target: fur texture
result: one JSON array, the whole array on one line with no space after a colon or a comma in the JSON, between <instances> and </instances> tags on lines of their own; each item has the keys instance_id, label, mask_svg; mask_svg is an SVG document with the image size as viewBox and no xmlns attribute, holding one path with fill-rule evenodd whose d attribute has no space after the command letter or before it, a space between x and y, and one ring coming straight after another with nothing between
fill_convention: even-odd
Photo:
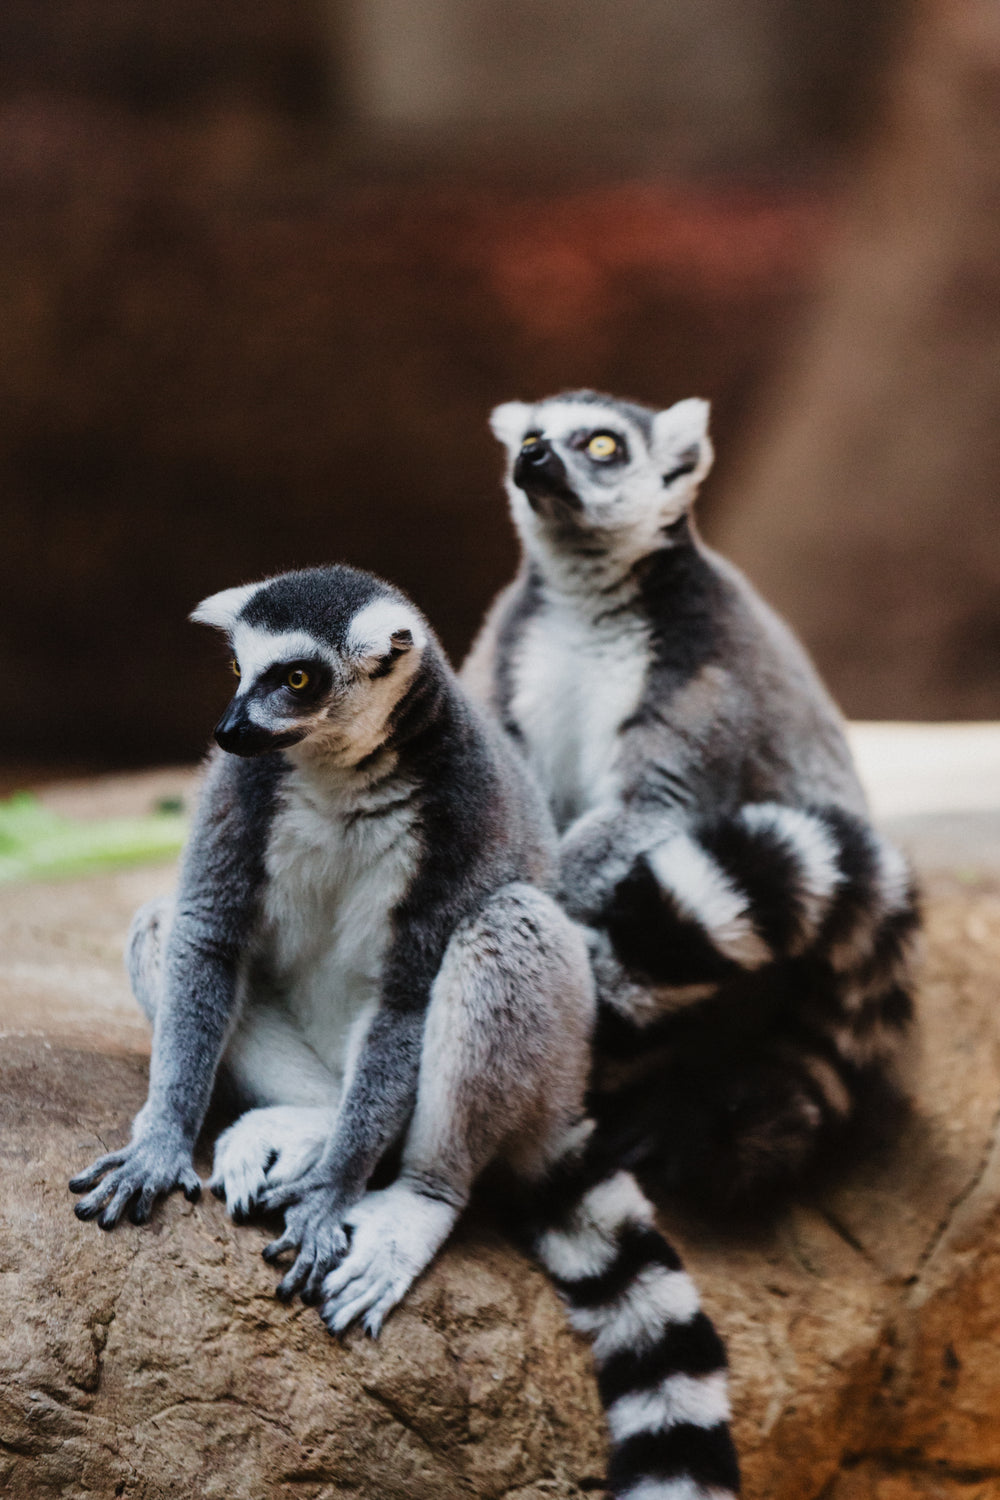
<instances>
[{"instance_id":1,"label":"fur texture","mask_svg":"<svg viewBox=\"0 0 1000 1500\"><path fill-rule=\"evenodd\" d=\"M903 859L872 829L847 748L842 721L800 645L739 572L700 542L689 509L711 460L706 403L692 400L660 412L582 391L532 405L511 402L495 411L492 426L508 451L508 492L524 551L520 572L493 607L463 671L468 688L490 707L540 779L560 832L560 897L572 916L589 927L600 1009L593 1107L629 1162L641 1164L660 1185L728 1210L767 1204L833 1151L895 1090L895 1066L910 1019L912 942L918 922L914 885Z\"/></svg>"},{"instance_id":2,"label":"fur texture","mask_svg":"<svg viewBox=\"0 0 1000 1500\"><path fill-rule=\"evenodd\" d=\"M199 605L196 618L228 631L241 683L215 734L228 752L213 755L174 902L155 902L136 915L127 960L138 1000L155 1025L149 1092L127 1148L102 1158L70 1185L83 1195L76 1213L110 1229L123 1214L143 1223L157 1198L178 1185L197 1192L191 1154L220 1065L247 1110L217 1143L212 1185L238 1219L258 1209L283 1211L285 1231L264 1256L292 1258L278 1293L316 1303L332 1333L360 1319L373 1336L446 1239L482 1170L495 1162L520 1186L520 1227L555 1277L576 1326L593 1341L612 1434L611 1490L616 1495L733 1494L739 1482L727 1425L725 1355L676 1256L655 1230L649 1206L631 1176L596 1155L584 1105L595 1005L584 932L555 904L555 832L534 781L500 732L466 699L420 613L390 586L346 568L329 567L226 591ZM395 1176L379 1191L369 1186L377 1169Z\"/></svg>"}]
</instances>

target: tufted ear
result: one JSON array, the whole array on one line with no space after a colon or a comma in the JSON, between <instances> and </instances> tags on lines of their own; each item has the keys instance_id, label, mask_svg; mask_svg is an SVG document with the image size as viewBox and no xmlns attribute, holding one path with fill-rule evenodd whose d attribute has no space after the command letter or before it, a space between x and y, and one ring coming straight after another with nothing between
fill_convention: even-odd
<instances>
[{"instance_id":1,"label":"tufted ear","mask_svg":"<svg viewBox=\"0 0 1000 1500\"><path fill-rule=\"evenodd\" d=\"M523 402L512 401L496 406L490 415L490 427L495 437L512 453L520 447L522 439L529 426L529 419L532 408Z\"/></svg>"},{"instance_id":2,"label":"tufted ear","mask_svg":"<svg viewBox=\"0 0 1000 1500\"><path fill-rule=\"evenodd\" d=\"M401 600L383 598L374 600L362 608L352 620L347 636L347 651L374 677L387 675L399 659L415 651L418 655L426 643L428 635L418 612Z\"/></svg>"},{"instance_id":3,"label":"tufted ear","mask_svg":"<svg viewBox=\"0 0 1000 1500\"><path fill-rule=\"evenodd\" d=\"M192 622L203 624L227 631L231 630L239 614L259 588L259 583L226 589L204 599L191 613L189 617Z\"/></svg>"},{"instance_id":4,"label":"tufted ear","mask_svg":"<svg viewBox=\"0 0 1000 1500\"><path fill-rule=\"evenodd\" d=\"M665 487L694 488L704 479L712 465L714 454L708 433L709 403L699 398L688 398L656 414L653 421L652 446L653 457L660 470Z\"/></svg>"}]
</instances>

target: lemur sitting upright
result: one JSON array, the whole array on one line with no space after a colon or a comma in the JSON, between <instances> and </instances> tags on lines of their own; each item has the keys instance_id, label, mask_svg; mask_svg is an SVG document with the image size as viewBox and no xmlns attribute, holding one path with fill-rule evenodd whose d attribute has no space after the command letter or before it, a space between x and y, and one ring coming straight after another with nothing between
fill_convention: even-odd
<instances>
[{"instance_id":1,"label":"lemur sitting upright","mask_svg":"<svg viewBox=\"0 0 1000 1500\"><path fill-rule=\"evenodd\" d=\"M530 405L514 402L493 411L492 429L508 452L507 487L524 557L516 579L498 596L463 671L465 683L497 716L541 780L562 838L560 896L569 914L589 927L600 1010L592 1107L629 1164L644 1163L648 1181L727 1211L771 1205L821 1159L832 1155L877 1099L892 1098L894 1063L911 1018L911 945L918 922L913 883L902 856L872 829L838 713L800 644L736 569L700 541L689 509L712 460L705 402L691 398L660 412L583 390Z\"/></svg>"},{"instance_id":2,"label":"lemur sitting upright","mask_svg":"<svg viewBox=\"0 0 1000 1500\"><path fill-rule=\"evenodd\" d=\"M147 1221L156 1199L179 1186L192 1198L200 1187L191 1158L219 1065L248 1110L217 1142L213 1184L237 1218L254 1208L285 1210L284 1234L264 1251L268 1260L294 1254L278 1292L318 1303L331 1332L362 1318L372 1335L444 1242L483 1168L500 1160L521 1184L532 1247L563 1293L574 1326L591 1336L612 1437L610 1489L633 1500L724 1499L739 1488L729 1431L724 1352L675 1253L656 1232L648 1203L627 1171L604 1167L583 1109L595 1004L584 935L547 894L555 876L555 833L532 778L497 729L467 700L421 614L391 586L344 566L284 575L207 598L192 617L229 633L240 687L215 731L218 742L183 862L177 897L145 906L133 922L128 959L135 994L154 1025L149 1091L126 1147L102 1157L71 1183L82 1219ZM368 1190L371 1176L394 1147L402 1150L396 1177L382 1190Z\"/></svg>"}]
</instances>

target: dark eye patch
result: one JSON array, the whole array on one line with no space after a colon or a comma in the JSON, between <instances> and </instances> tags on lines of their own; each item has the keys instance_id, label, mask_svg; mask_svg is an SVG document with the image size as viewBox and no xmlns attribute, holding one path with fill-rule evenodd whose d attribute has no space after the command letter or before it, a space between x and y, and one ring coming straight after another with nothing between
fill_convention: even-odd
<instances>
[{"instance_id":1,"label":"dark eye patch","mask_svg":"<svg viewBox=\"0 0 1000 1500\"><path fill-rule=\"evenodd\" d=\"M328 664L320 657L292 659L274 664L263 673L255 687L265 694L282 690L297 703L305 705L316 703L328 693L332 685L332 673ZM288 675L298 669L307 674L308 680L304 687L293 692L287 686Z\"/></svg>"},{"instance_id":2,"label":"dark eye patch","mask_svg":"<svg viewBox=\"0 0 1000 1500\"><path fill-rule=\"evenodd\" d=\"M586 428L578 430L571 434L568 440L569 446L591 458L594 463L600 467L607 467L628 462L630 457L627 441L623 434L610 428ZM587 451L591 443L602 438L610 439L615 446L613 451L605 457L593 458Z\"/></svg>"}]
</instances>

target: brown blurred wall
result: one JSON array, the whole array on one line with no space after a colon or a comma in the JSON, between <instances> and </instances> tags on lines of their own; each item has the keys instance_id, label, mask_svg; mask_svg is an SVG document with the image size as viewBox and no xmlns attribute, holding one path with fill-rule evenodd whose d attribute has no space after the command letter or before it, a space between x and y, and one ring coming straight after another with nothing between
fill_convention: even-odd
<instances>
[{"instance_id":1,"label":"brown blurred wall","mask_svg":"<svg viewBox=\"0 0 1000 1500\"><path fill-rule=\"evenodd\" d=\"M851 195L849 211L824 268L822 291L751 432L742 465L725 486L715 535L797 625L851 712L867 717L1000 718L1000 7L992 0L920 0L911 36L894 76L886 122Z\"/></svg>"},{"instance_id":2,"label":"brown blurred wall","mask_svg":"<svg viewBox=\"0 0 1000 1500\"><path fill-rule=\"evenodd\" d=\"M358 4L333 12L301 3L133 4L74 0L10 0L0 15L0 194L6 227L0 250L3 547L0 551L0 676L4 684L1 756L52 763L149 763L197 754L228 690L219 648L184 620L204 592L285 567L339 557L386 573L412 592L458 654L514 558L485 417L494 401L589 383L661 404L694 391L714 399L722 485L745 420L801 306L828 222L819 165L860 128L860 94L845 89L859 32L877 39L886 10L827 0L809 24L827 18L841 58L780 27L775 0L745 5L743 27L758 27L757 78L738 97L770 101L751 138L735 108L709 142L693 102L678 113L665 76L660 114L649 74L663 74L669 49L649 53L644 88L620 89L616 119L579 116L589 84L543 125L512 109L508 130L451 115L425 134L381 117L359 82ZM702 46L705 111L719 92L708 21L728 8L662 11L691 34L674 67ZM480 81L489 74L488 30L465 29L466 63ZM621 9L639 39L652 36L657 6ZM576 36L581 7L552 7L565 39ZM514 76L516 27L497 74ZM815 59L791 86L789 57ZM430 26L432 8L411 7Z\"/></svg>"}]
</instances>

